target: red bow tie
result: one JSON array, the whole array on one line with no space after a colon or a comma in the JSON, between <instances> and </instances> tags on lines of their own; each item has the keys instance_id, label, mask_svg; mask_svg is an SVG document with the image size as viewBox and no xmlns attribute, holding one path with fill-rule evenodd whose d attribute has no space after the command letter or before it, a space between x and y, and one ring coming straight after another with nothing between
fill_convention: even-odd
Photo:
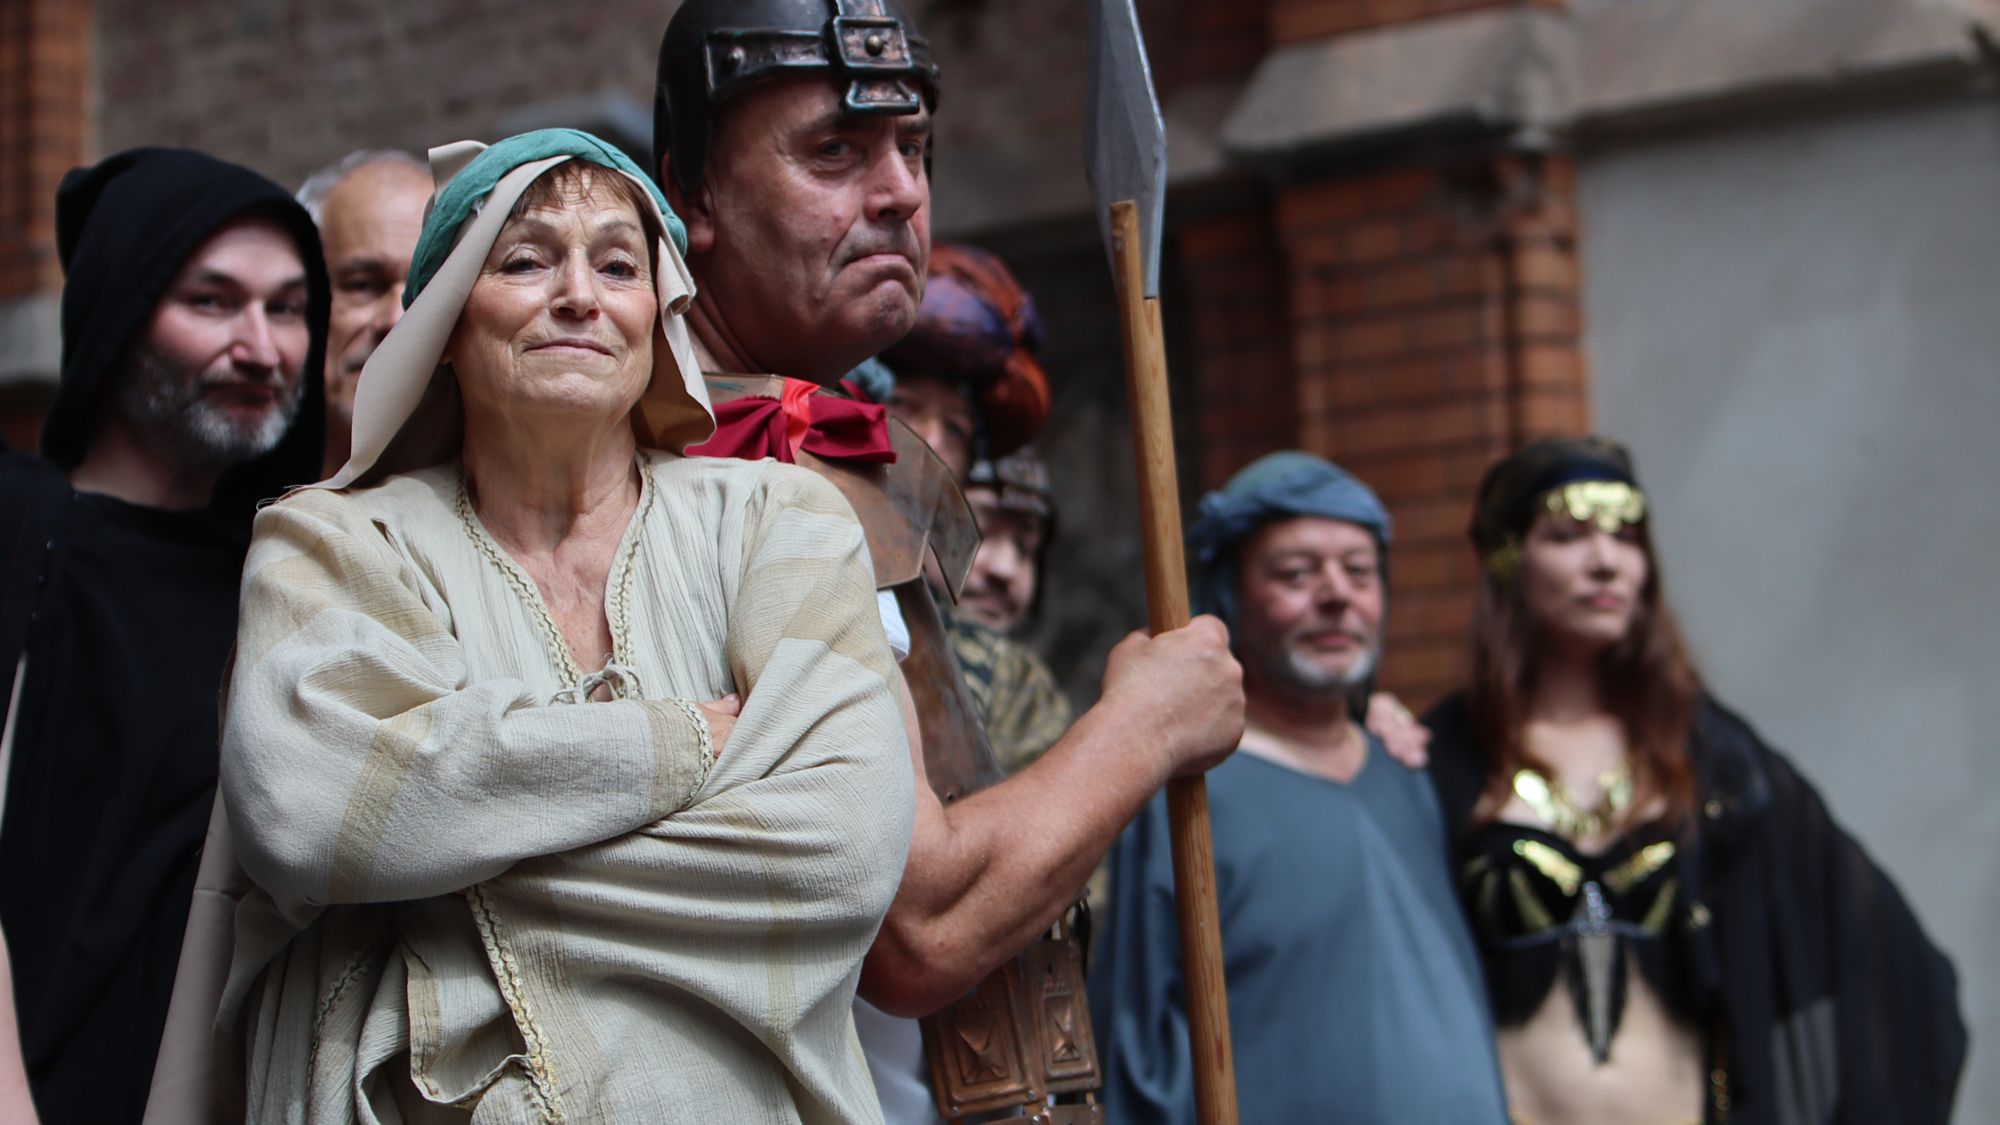
<instances>
[{"instance_id":1,"label":"red bow tie","mask_svg":"<svg viewBox=\"0 0 2000 1125\"><path fill-rule=\"evenodd\" d=\"M824 393L813 383L785 378L781 398L748 395L719 404L715 409L717 428L710 440L686 449L689 455L758 459L768 457L792 464L801 449L825 460L893 463L896 458L887 427L886 411L882 406Z\"/></svg>"}]
</instances>

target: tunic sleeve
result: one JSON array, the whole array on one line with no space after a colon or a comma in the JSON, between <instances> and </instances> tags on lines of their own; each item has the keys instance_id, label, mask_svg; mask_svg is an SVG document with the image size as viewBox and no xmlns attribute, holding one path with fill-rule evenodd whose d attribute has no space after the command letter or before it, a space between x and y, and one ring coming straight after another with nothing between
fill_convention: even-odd
<instances>
[{"instance_id":1,"label":"tunic sleeve","mask_svg":"<svg viewBox=\"0 0 2000 1125\"><path fill-rule=\"evenodd\" d=\"M459 643L421 600L414 574L352 501L331 492L301 492L259 514L246 567L238 640L223 733L221 787L245 869L286 912L324 904L408 900L456 891L499 874L522 858L557 853L629 832L686 806L708 769L708 729L697 708L674 700L538 706L523 682L501 679L471 683Z\"/></svg>"},{"instance_id":2,"label":"tunic sleeve","mask_svg":"<svg viewBox=\"0 0 2000 1125\"><path fill-rule=\"evenodd\" d=\"M888 709L901 716L890 686L899 676L889 644L863 534L851 507L835 488L807 470L767 464L747 511L736 588L729 600L729 658L733 675L746 692L746 712L760 682L776 671L770 665L783 651L799 651L836 658L842 670L813 670L840 679L863 669L876 681L866 685L889 694ZM825 700L811 698L786 701L792 706L821 707ZM760 705L778 702L768 694Z\"/></svg>"},{"instance_id":3,"label":"tunic sleeve","mask_svg":"<svg viewBox=\"0 0 2000 1125\"><path fill-rule=\"evenodd\" d=\"M866 543L852 509L839 491L806 469L774 463L765 466L744 516L736 586L728 595L727 661L744 703L722 756L691 806L653 831L679 848L679 862L712 875L683 891L707 918L769 916L783 926L853 928L864 953L900 881L914 817L915 779L896 689L899 674L884 633ZM755 858L756 878L737 867Z\"/></svg>"},{"instance_id":4,"label":"tunic sleeve","mask_svg":"<svg viewBox=\"0 0 2000 1125\"><path fill-rule=\"evenodd\" d=\"M836 1040L846 1026L858 968L894 896L910 844L915 798L914 772L900 707L892 688L897 674L878 613L871 563L854 513L840 492L807 470L772 462L764 467L742 513L740 545L724 520L728 623L725 657L744 703L721 756L690 805L644 830L645 855L599 856L606 863L643 863L646 871L627 869L618 881L646 898L632 909L669 916L679 968L662 973L747 1027L812 1025Z\"/></svg>"}]
</instances>

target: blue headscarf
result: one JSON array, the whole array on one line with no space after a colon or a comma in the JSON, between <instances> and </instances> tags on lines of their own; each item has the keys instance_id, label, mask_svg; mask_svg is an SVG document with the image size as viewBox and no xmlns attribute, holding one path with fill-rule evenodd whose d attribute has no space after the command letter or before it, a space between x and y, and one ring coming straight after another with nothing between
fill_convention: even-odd
<instances>
[{"instance_id":1,"label":"blue headscarf","mask_svg":"<svg viewBox=\"0 0 2000 1125\"><path fill-rule=\"evenodd\" d=\"M1196 613L1213 613L1235 629L1238 545L1268 521L1313 516L1361 525L1372 533L1383 554L1384 572L1391 531L1390 516L1375 493L1346 471L1319 457L1297 451L1281 451L1259 458L1201 500L1198 517L1186 536L1191 569L1191 609Z\"/></svg>"}]
</instances>

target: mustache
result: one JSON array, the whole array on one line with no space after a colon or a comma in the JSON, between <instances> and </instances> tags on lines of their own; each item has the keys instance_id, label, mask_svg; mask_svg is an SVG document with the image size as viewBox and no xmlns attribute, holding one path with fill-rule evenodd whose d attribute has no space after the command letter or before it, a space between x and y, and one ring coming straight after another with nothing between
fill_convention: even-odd
<instances>
[{"instance_id":1,"label":"mustache","mask_svg":"<svg viewBox=\"0 0 2000 1125\"><path fill-rule=\"evenodd\" d=\"M264 388L284 389L286 380L281 364L265 368L239 368L233 366L229 372L205 372L198 377L197 388L202 391L217 387L244 386Z\"/></svg>"},{"instance_id":2,"label":"mustache","mask_svg":"<svg viewBox=\"0 0 2000 1125\"><path fill-rule=\"evenodd\" d=\"M1314 623L1295 626L1285 634L1285 641L1290 642L1297 642L1310 635L1335 634L1361 645L1372 645L1376 639L1375 635L1370 631L1334 624Z\"/></svg>"},{"instance_id":3,"label":"mustache","mask_svg":"<svg viewBox=\"0 0 2000 1125\"><path fill-rule=\"evenodd\" d=\"M902 256L915 266L920 262L921 248L914 230L906 223L898 223L891 226L868 226L862 228L840 247L838 262L842 266L872 255L891 254Z\"/></svg>"}]
</instances>

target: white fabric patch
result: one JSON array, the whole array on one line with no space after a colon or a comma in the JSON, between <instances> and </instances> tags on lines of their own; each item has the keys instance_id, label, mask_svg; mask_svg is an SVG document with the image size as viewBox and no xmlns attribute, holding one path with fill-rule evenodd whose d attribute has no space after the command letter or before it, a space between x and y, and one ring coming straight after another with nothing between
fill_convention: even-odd
<instances>
[{"instance_id":1,"label":"white fabric patch","mask_svg":"<svg viewBox=\"0 0 2000 1125\"><path fill-rule=\"evenodd\" d=\"M911 634L898 606L893 592L889 590L878 590L878 608L884 630L890 647L895 658L899 663L909 656L911 648Z\"/></svg>"}]
</instances>

